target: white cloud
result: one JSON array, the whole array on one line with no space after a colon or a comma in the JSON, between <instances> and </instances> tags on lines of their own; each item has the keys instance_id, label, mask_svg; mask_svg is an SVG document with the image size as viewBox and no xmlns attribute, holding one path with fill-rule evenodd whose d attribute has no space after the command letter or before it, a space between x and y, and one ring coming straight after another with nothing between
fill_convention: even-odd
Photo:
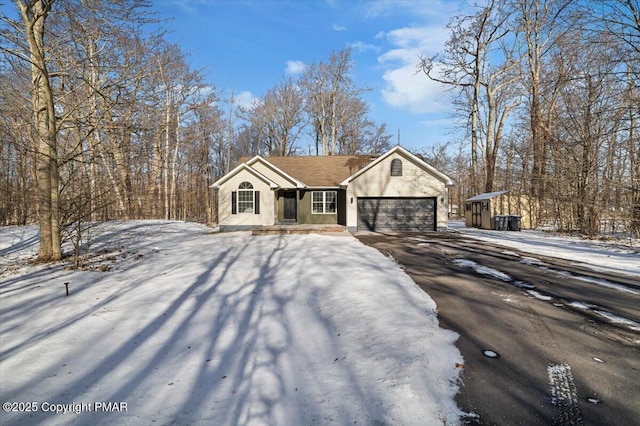
<instances>
[{"instance_id":1,"label":"white cloud","mask_svg":"<svg viewBox=\"0 0 640 426\"><path fill-rule=\"evenodd\" d=\"M418 49L394 49L388 51L384 53L377 58L380 63L392 63L395 65L402 65L410 63L415 63L416 67L418 65L420 52Z\"/></svg>"},{"instance_id":2,"label":"white cloud","mask_svg":"<svg viewBox=\"0 0 640 426\"><path fill-rule=\"evenodd\" d=\"M441 50L448 36L444 29L436 26L426 26L422 27L408 27L396 29L385 34L385 38L393 48L385 52L378 57L378 61L385 69L383 77L386 83L381 92L385 101L394 108L405 109L414 114L441 112L448 108L443 88L441 84L434 82L418 70L421 55L427 55Z\"/></svg>"},{"instance_id":3,"label":"white cloud","mask_svg":"<svg viewBox=\"0 0 640 426\"><path fill-rule=\"evenodd\" d=\"M372 44L367 44L363 42L359 41L349 44L349 46L357 53L364 53L368 51L371 51L378 52L382 49L380 47Z\"/></svg>"},{"instance_id":4,"label":"white cloud","mask_svg":"<svg viewBox=\"0 0 640 426\"><path fill-rule=\"evenodd\" d=\"M235 104L241 107L246 108L252 108L259 99L253 95L250 91L243 91L235 96Z\"/></svg>"},{"instance_id":5,"label":"white cloud","mask_svg":"<svg viewBox=\"0 0 640 426\"><path fill-rule=\"evenodd\" d=\"M441 112L447 109L444 93L441 85L427 78L424 74L416 73L416 67L411 64L401 67L386 71L383 75L386 85L382 92L384 100L390 105L396 108L407 109L409 112L417 114Z\"/></svg>"},{"instance_id":6,"label":"white cloud","mask_svg":"<svg viewBox=\"0 0 640 426\"><path fill-rule=\"evenodd\" d=\"M388 41L395 46L399 48L414 50L414 49L425 50L441 50L449 36L448 30L444 26L438 25L430 25L421 27L406 27L393 30L385 34Z\"/></svg>"},{"instance_id":7,"label":"white cloud","mask_svg":"<svg viewBox=\"0 0 640 426\"><path fill-rule=\"evenodd\" d=\"M288 61L286 62L286 66L285 73L288 75L297 75L303 73L306 67L305 66L303 62L296 60L294 61Z\"/></svg>"},{"instance_id":8,"label":"white cloud","mask_svg":"<svg viewBox=\"0 0 640 426\"><path fill-rule=\"evenodd\" d=\"M344 27L346 26L342 26L335 24L332 25L333 30L337 32L344 31L348 28Z\"/></svg>"}]
</instances>

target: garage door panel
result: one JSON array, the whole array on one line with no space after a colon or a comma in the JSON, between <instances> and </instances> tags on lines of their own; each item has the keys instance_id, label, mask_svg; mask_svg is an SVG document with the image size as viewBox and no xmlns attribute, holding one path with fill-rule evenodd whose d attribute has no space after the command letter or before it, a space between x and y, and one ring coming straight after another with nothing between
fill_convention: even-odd
<instances>
[{"instance_id":1,"label":"garage door panel","mask_svg":"<svg viewBox=\"0 0 640 426\"><path fill-rule=\"evenodd\" d=\"M436 198L398 198L387 197L383 198L358 198L358 229L363 230L386 231L428 231L435 230L435 210Z\"/></svg>"}]
</instances>

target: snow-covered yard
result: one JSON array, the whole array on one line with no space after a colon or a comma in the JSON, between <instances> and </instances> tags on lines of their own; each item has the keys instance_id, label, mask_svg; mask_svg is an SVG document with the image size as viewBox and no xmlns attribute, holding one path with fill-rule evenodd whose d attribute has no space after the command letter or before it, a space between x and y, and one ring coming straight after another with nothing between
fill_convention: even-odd
<instances>
[{"instance_id":1,"label":"snow-covered yard","mask_svg":"<svg viewBox=\"0 0 640 426\"><path fill-rule=\"evenodd\" d=\"M64 269L65 263L47 266L24 263L37 249L37 230L33 227L0 227L0 399L4 404L0 424L269 424L273 425L316 424L456 424L461 413L454 402L462 358L454 344L458 335L438 327L435 304L391 259L347 236L294 235L253 237L247 233L212 234L207 227L191 223L156 221L108 222L92 230L91 249L94 254L84 270Z\"/></svg>"},{"instance_id":2,"label":"snow-covered yard","mask_svg":"<svg viewBox=\"0 0 640 426\"><path fill-rule=\"evenodd\" d=\"M620 273L632 276L640 276L640 242L636 240L623 239L591 240L549 232L534 230L515 232L485 230L474 228L466 228L463 221L450 221L450 229L472 238L486 241L517 249L524 252L568 260L592 269L605 272Z\"/></svg>"}]
</instances>

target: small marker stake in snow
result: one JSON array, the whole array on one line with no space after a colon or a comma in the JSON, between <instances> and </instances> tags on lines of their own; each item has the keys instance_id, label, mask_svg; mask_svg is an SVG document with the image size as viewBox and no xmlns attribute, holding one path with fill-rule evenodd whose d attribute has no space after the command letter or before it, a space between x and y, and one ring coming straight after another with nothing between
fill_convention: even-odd
<instances>
[{"instance_id":1,"label":"small marker stake in snow","mask_svg":"<svg viewBox=\"0 0 640 426\"><path fill-rule=\"evenodd\" d=\"M70 283L66 282L64 284L66 288L66 296L69 296L69 284Z\"/></svg>"}]
</instances>

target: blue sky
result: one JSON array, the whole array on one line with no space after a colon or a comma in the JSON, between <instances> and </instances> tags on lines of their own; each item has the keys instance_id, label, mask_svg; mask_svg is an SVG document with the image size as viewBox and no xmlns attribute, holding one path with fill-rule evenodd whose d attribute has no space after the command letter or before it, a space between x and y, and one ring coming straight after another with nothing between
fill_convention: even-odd
<instances>
[{"instance_id":1,"label":"blue sky","mask_svg":"<svg viewBox=\"0 0 640 426\"><path fill-rule=\"evenodd\" d=\"M332 51L353 47L353 79L358 86L373 89L364 96L370 105L370 117L379 122L386 122L395 144L399 129L401 144L410 150L421 151L436 143L442 143L456 138L450 133L453 127L449 117L450 103L442 87L428 80L424 74L415 74L420 53L432 54L441 50L448 36L445 26L450 18L469 5L463 0L373 0L369 1L347 0L153 0L153 8L164 18L168 18L167 27L171 32L167 39L180 45L189 55L188 61L193 68L202 69L207 79L227 96L233 94L245 105L262 95L284 77L297 75L309 64L328 60Z\"/></svg>"}]
</instances>

